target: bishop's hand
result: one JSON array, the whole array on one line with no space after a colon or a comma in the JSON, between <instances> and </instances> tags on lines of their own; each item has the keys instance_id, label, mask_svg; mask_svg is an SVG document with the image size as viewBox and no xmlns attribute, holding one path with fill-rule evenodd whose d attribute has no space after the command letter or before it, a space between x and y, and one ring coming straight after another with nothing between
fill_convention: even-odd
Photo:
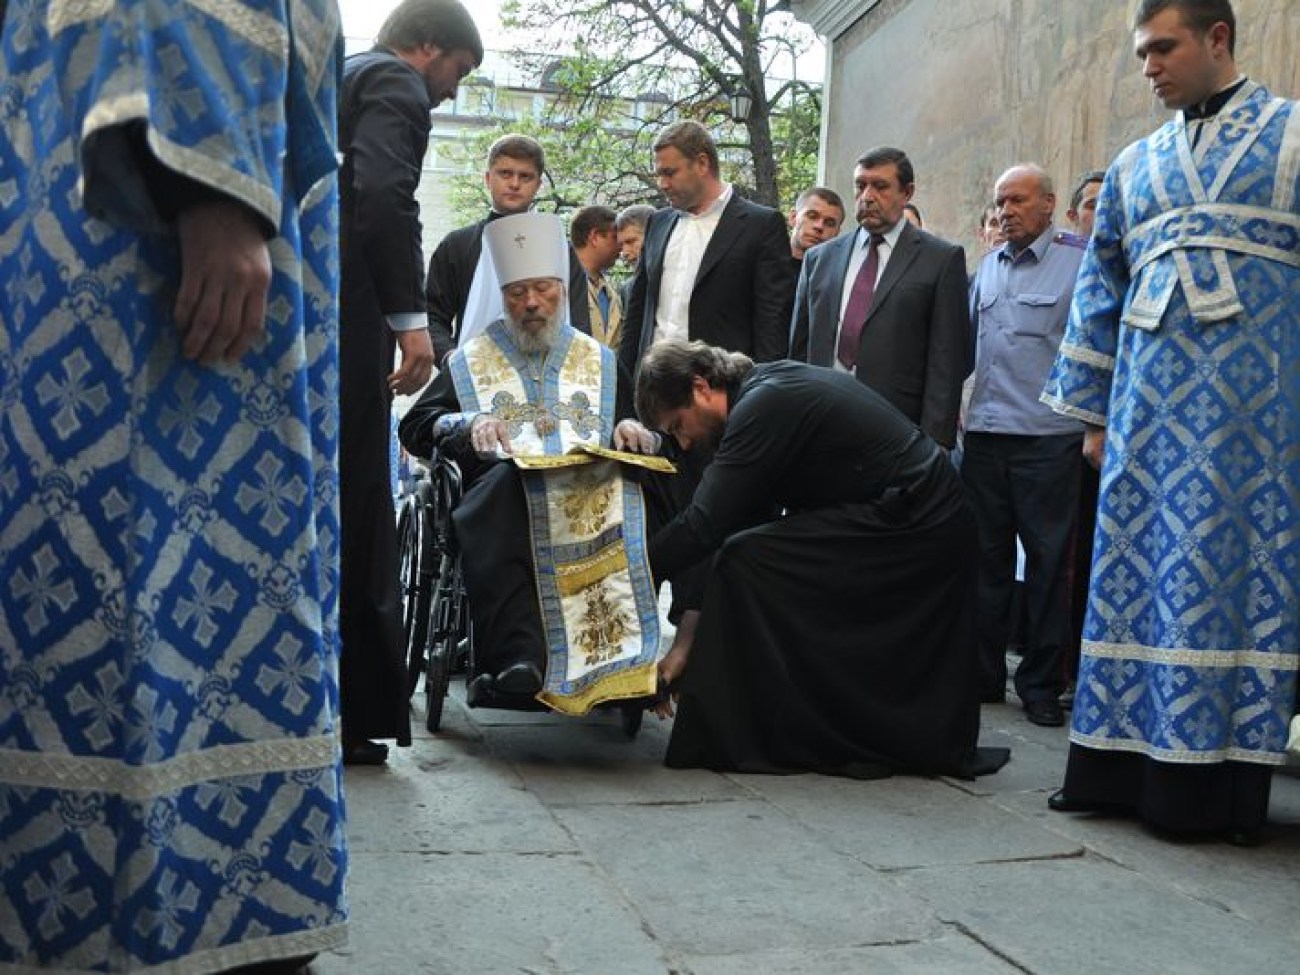
<instances>
[{"instance_id":1,"label":"bishop's hand","mask_svg":"<svg viewBox=\"0 0 1300 975\"><path fill-rule=\"evenodd\" d=\"M471 424L469 436L471 445L477 455L481 458L488 459L512 454L507 427L503 421L493 415L485 413L475 417Z\"/></svg>"},{"instance_id":2,"label":"bishop's hand","mask_svg":"<svg viewBox=\"0 0 1300 975\"><path fill-rule=\"evenodd\" d=\"M613 447L617 450L648 455L657 454L661 443L661 438L634 419L624 419L615 428L613 435Z\"/></svg>"}]
</instances>

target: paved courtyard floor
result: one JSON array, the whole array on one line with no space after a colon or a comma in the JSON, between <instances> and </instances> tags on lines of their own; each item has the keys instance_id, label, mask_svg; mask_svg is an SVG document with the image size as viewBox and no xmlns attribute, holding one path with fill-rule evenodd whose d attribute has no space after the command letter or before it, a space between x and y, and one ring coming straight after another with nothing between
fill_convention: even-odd
<instances>
[{"instance_id":1,"label":"paved courtyard floor","mask_svg":"<svg viewBox=\"0 0 1300 975\"><path fill-rule=\"evenodd\" d=\"M669 728L648 715L640 736L628 742L612 713L577 719L464 708L457 680L440 735L420 733L412 748L394 751L387 767L347 770L353 932L348 950L317 959L313 975L505 975L787 975L933 973L957 975L1117 973L1128 975L1292 975L1300 970L1300 778L1276 776L1266 844L1256 849L1160 839L1130 820L1051 813L1045 799L1060 782L1067 731L1030 726L1014 704L985 706L983 742L1012 747L1012 761L999 774L972 782L909 777L863 782L807 775L779 777L668 770L661 764Z\"/></svg>"}]
</instances>

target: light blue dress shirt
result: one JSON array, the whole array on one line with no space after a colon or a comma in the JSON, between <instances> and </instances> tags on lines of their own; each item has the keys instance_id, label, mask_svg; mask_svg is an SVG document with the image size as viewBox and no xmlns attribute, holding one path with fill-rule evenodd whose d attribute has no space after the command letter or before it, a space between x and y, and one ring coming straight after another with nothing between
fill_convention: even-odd
<instances>
[{"instance_id":1,"label":"light blue dress shirt","mask_svg":"<svg viewBox=\"0 0 1300 975\"><path fill-rule=\"evenodd\" d=\"M984 256L971 287L971 316L977 339L972 391L965 424L966 431L1036 436L1081 433L1080 421L1056 413L1039 399L1063 338L1075 282L1086 244L1084 239L1051 227L1016 256L1010 242Z\"/></svg>"}]
</instances>

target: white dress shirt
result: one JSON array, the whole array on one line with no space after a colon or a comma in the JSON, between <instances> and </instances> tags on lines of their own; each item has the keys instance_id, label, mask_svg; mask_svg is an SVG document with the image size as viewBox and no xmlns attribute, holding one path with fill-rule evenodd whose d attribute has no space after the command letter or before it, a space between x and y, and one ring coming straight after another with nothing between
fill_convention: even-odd
<instances>
[{"instance_id":1,"label":"white dress shirt","mask_svg":"<svg viewBox=\"0 0 1300 975\"><path fill-rule=\"evenodd\" d=\"M671 340L689 340L689 305L695 281L706 249L716 229L723 210L731 198L732 187L725 183L721 194L699 215L680 211L666 246L656 312L654 343Z\"/></svg>"}]
</instances>

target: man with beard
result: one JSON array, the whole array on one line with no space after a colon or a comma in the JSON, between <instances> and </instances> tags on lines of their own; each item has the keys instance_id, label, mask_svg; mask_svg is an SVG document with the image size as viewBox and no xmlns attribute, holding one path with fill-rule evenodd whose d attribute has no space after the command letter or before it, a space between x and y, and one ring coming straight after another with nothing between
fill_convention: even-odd
<instances>
[{"instance_id":1,"label":"man with beard","mask_svg":"<svg viewBox=\"0 0 1300 975\"><path fill-rule=\"evenodd\" d=\"M973 632L976 592L976 534L958 476L942 450L878 394L845 373L794 362L762 363L697 342L665 342L648 351L637 382L637 412L646 423L672 436L683 450L704 445L717 448L688 507L651 540L650 557L656 579L714 556L692 647L674 647L660 664L661 675L678 694L679 708L667 756L667 765L745 772L813 771L873 779L898 771L969 776L997 769L1007 754L978 751L979 707Z\"/></svg>"},{"instance_id":2,"label":"man with beard","mask_svg":"<svg viewBox=\"0 0 1300 975\"><path fill-rule=\"evenodd\" d=\"M543 701L562 710L575 700L579 711L601 698L597 685L607 674L584 671L581 664L569 664L565 647L551 637L566 625L555 611L565 599L584 599L597 606L615 645L588 648L593 663L611 665L616 682L629 686L633 671L645 679L642 693L653 693L659 628L653 590L644 553L646 513L636 484L622 482L616 473L577 472L572 492L587 492L576 507L591 501L613 509L600 523L598 544L607 552L612 541L624 563L618 594L601 585L550 593L559 572L535 573L539 550L554 552L563 547L539 525L557 510L573 511L541 472L519 468L538 455L555 460L587 446L654 453L659 439L630 417L630 384L620 381L614 352L563 322L568 247L560 220L552 215L529 213L495 220L484 229L484 246L501 289L505 315L449 355L446 366L403 419L399 436L411 454L428 459L436 449L461 465L465 493L452 514L474 629L477 670L469 688L471 705L495 695L526 697L543 692Z\"/></svg>"}]
</instances>

